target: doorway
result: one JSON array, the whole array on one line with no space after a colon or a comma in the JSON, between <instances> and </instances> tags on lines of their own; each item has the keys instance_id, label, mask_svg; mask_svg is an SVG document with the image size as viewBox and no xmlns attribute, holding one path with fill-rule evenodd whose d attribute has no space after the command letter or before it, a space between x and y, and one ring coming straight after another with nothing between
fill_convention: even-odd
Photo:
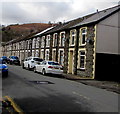
<instances>
[{"instance_id":1,"label":"doorway","mask_svg":"<svg viewBox=\"0 0 120 114\"><path fill-rule=\"evenodd\" d=\"M69 54L69 66L68 73L73 74L73 51L70 51Z\"/></svg>"}]
</instances>

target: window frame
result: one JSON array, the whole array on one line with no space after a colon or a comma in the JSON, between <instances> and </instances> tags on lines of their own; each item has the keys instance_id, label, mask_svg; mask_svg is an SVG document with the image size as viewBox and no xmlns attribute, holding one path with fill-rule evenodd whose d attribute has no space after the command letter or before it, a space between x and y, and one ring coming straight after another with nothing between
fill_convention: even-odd
<instances>
[{"instance_id":1,"label":"window frame","mask_svg":"<svg viewBox=\"0 0 120 114\"><path fill-rule=\"evenodd\" d=\"M49 60L49 50L46 50L45 59L47 60ZM48 53L47 54L47 52L48 52ZM48 56L48 59L47 58Z\"/></svg>"},{"instance_id":2,"label":"window frame","mask_svg":"<svg viewBox=\"0 0 120 114\"><path fill-rule=\"evenodd\" d=\"M59 64L63 66L64 64L64 50L59 50ZM60 63L62 63L61 60L61 51L63 54L63 64Z\"/></svg>"},{"instance_id":3,"label":"window frame","mask_svg":"<svg viewBox=\"0 0 120 114\"><path fill-rule=\"evenodd\" d=\"M59 46L63 47L65 44L65 30L64 32L60 32L60 45ZM62 38L62 34L64 34L63 40Z\"/></svg>"},{"instance_id":4,"label":"window frame","mask_svg":"<svg viewBox=\"0 0 120 114\"><path fill-rule=\"evenodd\" d=\"M55 61L56 61L56 49L53 49L52 52L52 60Z\"/></svg>"},{"instance_id":5,"label":"window frame","mask_svg":"<svg viewBox=\"0 0 120 114\"><path fill-rule=\"evenodd\" d=\"M36 39L36 48L39 48L39 44L40 38L38 36Z\"/></svg>"},{"instance_id":6,"label":"window frame","mask_svg":"<svg viewBox=\"0 0 120 114\"><path fill-rule=\"evenodd\" d=\"M75 46L76 34L76 29L74 29L70 31L70 46ZM74 38L74 44L73 41L73 36ZM74 31L74 35L72 34Z\"/></svg>"},{"instance_id":7,"label":"window frame","mask_svg":"<svg viewBox=\"0 0 120 114\"><path fill-rule=\"evenodd\" d=\"M50 47L50 35L47 35L46 40L46 47Z\"/></svg>"},{"instance_id":8,"label":"window frame","mask_svg":"<svg viewBox=\"0 0 120 114\"><path fill-rule=\"evenodd\" d=\"M45 36L40 37L42 38L41 41L41 48L44 48L45 44Z\"/></svg>"},{"instance_id":9,"label":"window frame","mask_svg":"<svg viewBox=\"0 0 120 114\"><path fill-rule=\"evenodd\" d=\"M83 27L81 28L80 29L80 46L85 46L86 45L87 33L87 27ZM83 43L83 35L85 35L85 43ZM85 33L81 32L85 29Z\"/></svg>"},{"instance_id":10,"label":"window frame","mask_svg":"<svg viewBox=\"0 0 120 114\"><path fill-rule=\"evenodd\" d=\"M57 40L58 34L56 33L54 33L53 38L53 47L56 47L57 45Z\"/></svg>"},{"instance_id":11,"label":"window frame","mask_svg":"<svg viewBox=\"0 0 120 114\"><path fill-rule=\"evenodd\" d=\"M78 65L78 69L83 70L87 69L86 68L86 54L86 49L79 49L78 58L79 58ZM81 56L81 52L84 52L85 54L83 55L82 56L83 58L84 56L84 67L81 67Z\"/></svg>"}]
</instances>

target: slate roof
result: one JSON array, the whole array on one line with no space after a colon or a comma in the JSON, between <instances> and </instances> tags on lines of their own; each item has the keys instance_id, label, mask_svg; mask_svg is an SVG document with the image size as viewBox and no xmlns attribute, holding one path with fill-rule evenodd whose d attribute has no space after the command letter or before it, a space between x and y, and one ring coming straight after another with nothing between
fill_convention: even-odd
<instances>
[{"instance_id":1,"label":"slate roof","mask_svg":"<svg viewBox=\"0 0 120 114\"><path fill-rule=\"evenodd\" d=\"M49 31L48 31L43 34L47 34L54 33L60 31L66 30L75 25L76 24L77 24L83 21L84 19L84 18L88 18L94 14L91 14L86 16L83 18L82 16L82 18L78 18L67 22L59 25L55 27Z\"/></svg>"},{"instance_id":2,"label":"slate roof","mask_svg":"<svg viewBox=\"0 0 120 114\"><path fill-rule=\"evenodd\" d=\"M73 20L71 21L69 21L60 25L55 27L52 29L44 33L45 34L55 33L56 32L65 30L70 29L71 29L81 26L92 23L97 23L102 20L106 18L116 12L120 10L120 5L116 5L118 6L113 7L100 11L87 15Z\"/></svg>"},{"instance_id":3,"label":"slate roof","mask_svg":"<svg viewBox=\"0 0 120 114\"><path fill-rule=\"evenodd\" d=\"M117 5L117 6L107 9L100 11L97 12L93 14L95 15L90 16L90 17L85 19L81 22L69 28L72 28L84 25L92 23L97 23L101 21L111 15L118 11L120 11L120 5Z\"/></svg>"}]
</instances>

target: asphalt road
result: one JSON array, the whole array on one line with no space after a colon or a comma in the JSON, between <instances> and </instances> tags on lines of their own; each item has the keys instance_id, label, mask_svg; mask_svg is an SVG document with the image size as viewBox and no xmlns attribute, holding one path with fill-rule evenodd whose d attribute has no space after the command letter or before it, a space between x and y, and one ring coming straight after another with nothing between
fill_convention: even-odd
<instances>
[{"instance_id":1,"label":"asphalt road","mask_svg":"<svg viewBox=\"0 0 120 114\"><path fill-rule=\"evenodd\" d=\"M33 71L29 71L25 69L21 69L23 68L21 66L9 65L9 74L8 78L6 78L2 79L2 96L8 96L12 98L21 108L24 112L74 112L118 112L118 94L98 88L82 84L77 82L64 79L60 78L55 78L55 76L54 75L50 76L44 76L38 73L34 73ZM40 83L35 83L35 81L49 81L49 83L42 82Z\"/></svg>"}]
</instances>

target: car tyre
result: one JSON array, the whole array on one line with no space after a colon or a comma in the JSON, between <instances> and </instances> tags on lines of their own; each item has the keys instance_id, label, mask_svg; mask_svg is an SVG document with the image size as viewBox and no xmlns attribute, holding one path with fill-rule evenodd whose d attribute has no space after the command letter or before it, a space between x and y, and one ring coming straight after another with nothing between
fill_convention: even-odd
<instances>
[{"instance_id":1,"label":"car tyre","mask_svg":"<svg viewBox=\"0 0 120 114\"><path fill-rule=\"evenodd\" d=\"M34 73L38 72L36 71L36 67L34 67Z\"/></svg>"},{"instance_id":2,"label":"car tyre","mask_svg":"<svg viewBox=\"0 0 120 114\"><path fill-rule=\"evenodd\" d=\"M25 69L24 64L23 62L22 67L24 69Z\"/></svg>"},{"instance_id":3,"label":"car tyre","mask_svg":"<svg viewBox=\"0 0 120 114\"><path fill-rule=\"evenodd\" d=\"M43 76L44 75L46 75L46 72L44 68L42 71Z\"/></svg>"},{"instance_id":4,"label":"car tyre","mask_svg":"<svg viewBox=\"0 0 120 114\"><path fill-rule=\"evenodd\" d=\"M28 70L30 70L30 65L28 63Z\"/></svg>"},{"instance_id":5,"label":"car tyre","mask_svg":"<svg viewBox=\"0 0 120 114\"><path fill-rule=\"evenodd\" d=\"M12 62L10 60L10 65L12 65Z\"/></svg>"}]
</instances>

